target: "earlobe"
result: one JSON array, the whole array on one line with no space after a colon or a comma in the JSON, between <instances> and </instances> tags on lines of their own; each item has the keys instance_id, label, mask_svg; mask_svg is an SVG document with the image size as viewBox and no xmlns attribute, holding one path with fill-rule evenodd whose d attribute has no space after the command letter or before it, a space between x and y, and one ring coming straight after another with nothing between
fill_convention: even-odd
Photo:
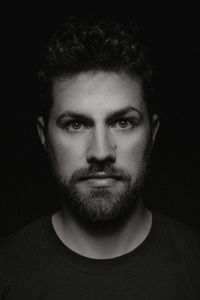
<instances>
[{"instance_id":1,"label":"earlobe","mask_svg":"<svg viewBox=\"0 0 200 300\"><path fill-rule=\"evenodd\" d=\"M42 116L40 116L39 118L38 116L37 123L37 127L38 133L41 143L45 150L46 150L46 128L44 120Z\"/></svg>"},{"instance_id":2,"label":"earlobe","mask_svg":"<svg viewBox=\"0 0 200 300\"><path fill-rule=\"evenodd\" d=\"M152 141L154 144L157 134L158 130L160 126L160 120L158 115L154 114L152 118Z\"/></svg>"}]
</instances>

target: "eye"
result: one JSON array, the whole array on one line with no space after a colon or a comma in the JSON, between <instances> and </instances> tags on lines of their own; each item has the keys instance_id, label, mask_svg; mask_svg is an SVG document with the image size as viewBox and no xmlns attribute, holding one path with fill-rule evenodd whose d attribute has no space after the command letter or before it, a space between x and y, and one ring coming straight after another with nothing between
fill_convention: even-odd
<instances>
[{"instance_id":1,"label":"eye","mask_svg":"<svg viewBox=\"0 0 200 300\"><path fill-rule=\"evenodd\" d=\"M126 119L121 119L117 121L112 125L112 128L119 129L126 129L130 128L134 126L134 122L132 120Z\"/></svg>"},{"instance_id":2,"label":"eye","mask_svg":"<svg viewBox=\"0 0 200 300\"><path fill-rule=\"evenodd\" d=\"M82 122L77 121L73 121L71 124L71 128L74 130L79 130L80 129L82 124L80 123Z\"/></svg>"},{"instance_id":3,"label":"eye","mask_svg":"<svg viewBox=\"0 0 200 300\"><path fill-rule=\"evenodd\" d=\"M118 123L121 128L126 128L129 124L130 122L127 120L120 120Z\"/></svg>"},{"instance_id":4,"label":"eye","mask_svg":"<svg viewBox=\"0 0 200 300\"><path fill-rule=\"evenodd\" d=\"M65 128L69 131L73 132L77 132L87 130L89 127L89 125L82 121L76 120L72 120L74 121L70 121L65 124Z\"/></svg>"}]
</instances>

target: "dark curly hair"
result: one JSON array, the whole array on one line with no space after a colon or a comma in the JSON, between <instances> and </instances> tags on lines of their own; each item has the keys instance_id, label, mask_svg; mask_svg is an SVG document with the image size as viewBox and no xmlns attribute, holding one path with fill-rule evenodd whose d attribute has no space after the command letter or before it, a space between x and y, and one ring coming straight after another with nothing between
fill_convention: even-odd
<instances>
[{"instance_id":1,"label":"dark curly hair","mask_svg":"<svg viewBox=\"0 0 200 300\"><path fill-rule=\"evenodd\" d=\"M142 40L137 26L131 22L116 22L110 19L106 19L95 23L83 22L71 16L53 36L45 47L41 57L41 68L39 72L39 79L42 108L42 115L47 118L52 104L52 85L55 80L64 76L70 76L85 71L106 71L123 72L132 77L137 77L141 80L142 84L144 100L146 101L148 111L150 116L153 114L152 79L152 69L149 63L147 50Z\"/></svg>"}]
</instances>

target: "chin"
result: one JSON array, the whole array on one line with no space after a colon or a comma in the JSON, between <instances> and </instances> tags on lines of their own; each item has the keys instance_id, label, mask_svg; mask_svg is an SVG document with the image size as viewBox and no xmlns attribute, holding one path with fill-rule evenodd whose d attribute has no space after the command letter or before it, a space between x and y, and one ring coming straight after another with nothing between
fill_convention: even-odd
<instances>
[{"instance_id":1,"label":"chin","mask_svg":"<svg viewBox=\"0 0 200 300\"><path fill-rule=\"evenodd\" d=\"M82 222L95 225L96 226L102 226L103 224L107 225L113 223L120 222L130 214L135 209L137 201L141 195L136 190L134 191L128 187L125 184L119 187L121 188L114 189L109 187L107 188L101 188L83 190L77 187L72 189L70 196L68 192L65 198L65 204L68 209L72 212L74 216Z\"/></svg>"}]
</instances>

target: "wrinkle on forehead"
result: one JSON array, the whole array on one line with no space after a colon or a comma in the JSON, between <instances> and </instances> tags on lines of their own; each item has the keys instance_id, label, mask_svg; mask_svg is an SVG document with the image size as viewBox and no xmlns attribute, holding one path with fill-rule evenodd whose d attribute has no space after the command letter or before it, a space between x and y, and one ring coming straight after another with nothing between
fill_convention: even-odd
<instances>
[{"instance_id":1,"label":"wrinkle on forehead","mask_svg":"<svg viewBox=\"0 0 200 300\"><path fill-rule=\"evenodd\" d=\"M54 98L53 107L60 111L69 109L74 110L77 108L86 112L89 110L100 110L105 109L109 110L120 109L128 105L134 106L140 110L144 110L145 103L143 102L141 83L139 79L133 79L129 76L123 73L107 72L100 71L102 72L86 72L80 73L69 78L62 78L61 80L57 80L54 84L53 94Z\"/></svg>"}]
</instances>

